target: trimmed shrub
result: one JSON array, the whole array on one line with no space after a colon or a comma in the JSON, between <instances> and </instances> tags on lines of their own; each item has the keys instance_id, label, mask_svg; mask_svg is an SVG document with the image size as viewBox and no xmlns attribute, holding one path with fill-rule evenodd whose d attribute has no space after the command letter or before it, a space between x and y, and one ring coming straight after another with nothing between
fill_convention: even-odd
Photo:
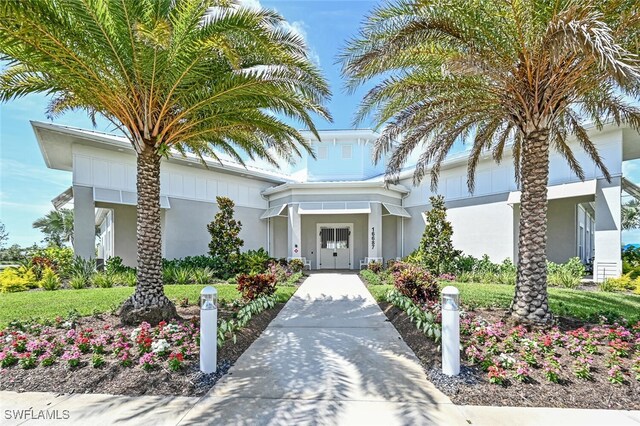
<instances>
[{"instance_id":1,"label":"trimmed shrub","mask_svg":"<svg viewBox=\"0 0 640 426\"><path fill-rule=\"evenodd\" d=\"M263 273L259 274L239 274L236 278L238 284L237 287L245 300L253 300L260 296L268 296L274 294L276 289L277 280L275 275L271 273Z\"/></svg>"},{"instance_id":2,"label":"trimmed shrub","mask_svg":"<svg viewBox=\"0 0 640 426\"><path fill-rule=\"evenodd\" d=\"M108 258L105 263L105 272L109 274L117 274L135 271L135 268L130 267L123 264L122 258L118 256L114 256Z\"/></svg>"},{"instance_id":3,"label":"trimmed shrub","mask_svg":"<svg viewBox=\"0 0 640 426\"><path fill-rule=\"evenodd\" d=\"M434 277L426 270L418 266L410 265L394 274L394 284L397 290L403 295L409 298L416 303L421 304L429 302L439 302L440 290Z\"/></svg>"},{"instance_id":4,"label":"trimmed shrub","mask_svg":"<svg viewBox=\"0 0 640 426\"><path fill-rule=\"evenodd\" d=\"M35 282L35 275L29 270L30 276L20 275L18 271L14 268L8 268L3 270L0 274L0 292L18 292L27 290L29 286Z\"/></svg>"},{"instance_id":5,"label":"trimmed shrub","mask_svg":"<svg viewBox=\"0 0 640 426\"><path fill-rule=\"evenodd\" d=\"M360 271L359 275L367 284L368 285L382 285L383 283L380 276L377 274L371 271L371 270L366 269L361 271Z\"/></svg>"},{"instance_id":6,"label":"trimmed shrub","mask_svg":"<svg viewBox=\"0 0 640 426\"><path fill-rule=\"evenodd\" d=\"M640 289L637 281L631 278L631 274L629 273L617 278L608 278L598 285L601 291L610 292L617 292L632 291Z\"/></svg>"},{"instance_id":7,"label":"trimmed shrub","mask_svg":"<svg viewBox=\"0 0 640 426\"><path fill-rule=\"evenodd\" d=\"M51 291L54 290L58 290L60 287L60 279L56 273L50 268L43 269L42 278L39 282L39 286L45 290Z\"/></svg>"}]
</instances>

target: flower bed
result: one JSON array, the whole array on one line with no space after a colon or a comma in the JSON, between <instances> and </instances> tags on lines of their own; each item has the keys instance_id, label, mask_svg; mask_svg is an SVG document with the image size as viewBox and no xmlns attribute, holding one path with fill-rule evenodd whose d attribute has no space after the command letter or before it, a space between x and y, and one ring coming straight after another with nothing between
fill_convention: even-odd
<instances>
[{"instance_id":1,"label":"flower bed","mask_svg":"<svg viewBox=\"0 0 640 426\"><path fill-rule=\"evenodd\" d=\"M240 307L232 308L226 307L219 310L221 324L243 324L229 329L234 339L219 338L218 374L204 375L199 372L199 310L197 305L179 309L179 313L184 319L158 324L155 328L144 322L137 327L120 327L118 317L108 315L80 318L61 318L45 323L14 323L0 333L0 390L54 391L59 392L95 392L134 395L146 394L199 395L205 393L262 331L275 316L281 307L274 298L268 300L261 298Z\"/></svg>"},{"instance_id":2,"label":"flower bed","mask_svg":"<svg viewBox=\"0 0 640 426\"><path fill-rule=\"evenodd\" d=\"M432 381L457 403L480 405L511 405L598 408L640 409L640 401L637 397L640 393L640 323L592 324L563 319L558 327L546 330L534 330L519 326L509 326L502 321L506 311L479 310L471 313L461 313L462 375L457 378L448 378L440 373L440 354L436 341L439 333L433 333L433 326L425 327L426 318L439 325L440 313L438 303L419 306L401 299L397 292L392 291L387 294L388 303L381 304L386 314L424 364Z\"/></svg>"}]
</instances>

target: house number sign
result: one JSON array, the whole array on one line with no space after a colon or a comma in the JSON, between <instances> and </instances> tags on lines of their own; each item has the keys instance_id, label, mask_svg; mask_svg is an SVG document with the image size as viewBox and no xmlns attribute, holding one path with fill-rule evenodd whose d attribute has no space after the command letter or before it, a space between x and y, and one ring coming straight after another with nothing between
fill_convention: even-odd
<instances>
[{"instance_id":1,"label":"house number sign","mask_svg":"<svg viewBox=\"0 0 640 426\"><path fill-rule=\"evenodd\" d=\"M371 229L371 249L374 249L375 247L375 229L373 226Z\"/></svg>"}]
</instances>

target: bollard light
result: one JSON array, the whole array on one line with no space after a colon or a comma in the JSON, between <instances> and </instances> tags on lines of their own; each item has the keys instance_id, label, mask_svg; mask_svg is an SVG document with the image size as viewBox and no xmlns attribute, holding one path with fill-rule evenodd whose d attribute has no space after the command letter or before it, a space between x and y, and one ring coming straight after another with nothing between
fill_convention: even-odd
<instances>
[{"instance_id":1,"label":"bollard light","mask_svg":"<svg viewBox=\"0 0 640 426\"><path fill-rule=\"evenodd\" d=\"M217 308L218 302L217 293L217 289L208 285L201 291L200 298L200 369L203 373L208 374L216 372L217 368Z\"/></svg>"},{"instance_id":2,"label":"bollard light","mask_svg":"<svg viewBox=\"0 0 640 426\"><path fill-rule=\"evenodd\" d=\"M451 376L457 376L460 372L460 339L459 316L459 292L457 288L452 286L447 286L442 291L442 370L444 374Z\"/></svg>"}]
</instances>

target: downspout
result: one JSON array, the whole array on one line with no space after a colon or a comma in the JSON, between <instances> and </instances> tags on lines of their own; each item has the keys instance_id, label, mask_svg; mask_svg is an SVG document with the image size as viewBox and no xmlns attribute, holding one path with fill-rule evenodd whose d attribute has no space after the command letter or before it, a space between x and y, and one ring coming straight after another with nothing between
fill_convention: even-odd
<instances>
[{"instance_id":1,"label":"downspout","mask_svg":"<svg viewBox=\"0 0 640 426\"><path fill-rule=\"evenodd\" d=\"M267 253L270 253L270 218L267 218L266 240L266 249ZM261 197L266 201L267 201L267 210L270 206L268 197L264 196L263 192L260 192Z\"/></svg>"},{"instance_id":2,"label":"downspout","mask_svg":"<svg viewBox=\"0 0 640 426\"><path fill-rule=\"evenodd\" d=\"M405 218L401 216L401 258L404 258L404 248L405 244L404 237L404 222ZM411 194L409 193L401 197L401 205L404 209L404 205L405 199Z\"/></svg>"}]
</instances>

